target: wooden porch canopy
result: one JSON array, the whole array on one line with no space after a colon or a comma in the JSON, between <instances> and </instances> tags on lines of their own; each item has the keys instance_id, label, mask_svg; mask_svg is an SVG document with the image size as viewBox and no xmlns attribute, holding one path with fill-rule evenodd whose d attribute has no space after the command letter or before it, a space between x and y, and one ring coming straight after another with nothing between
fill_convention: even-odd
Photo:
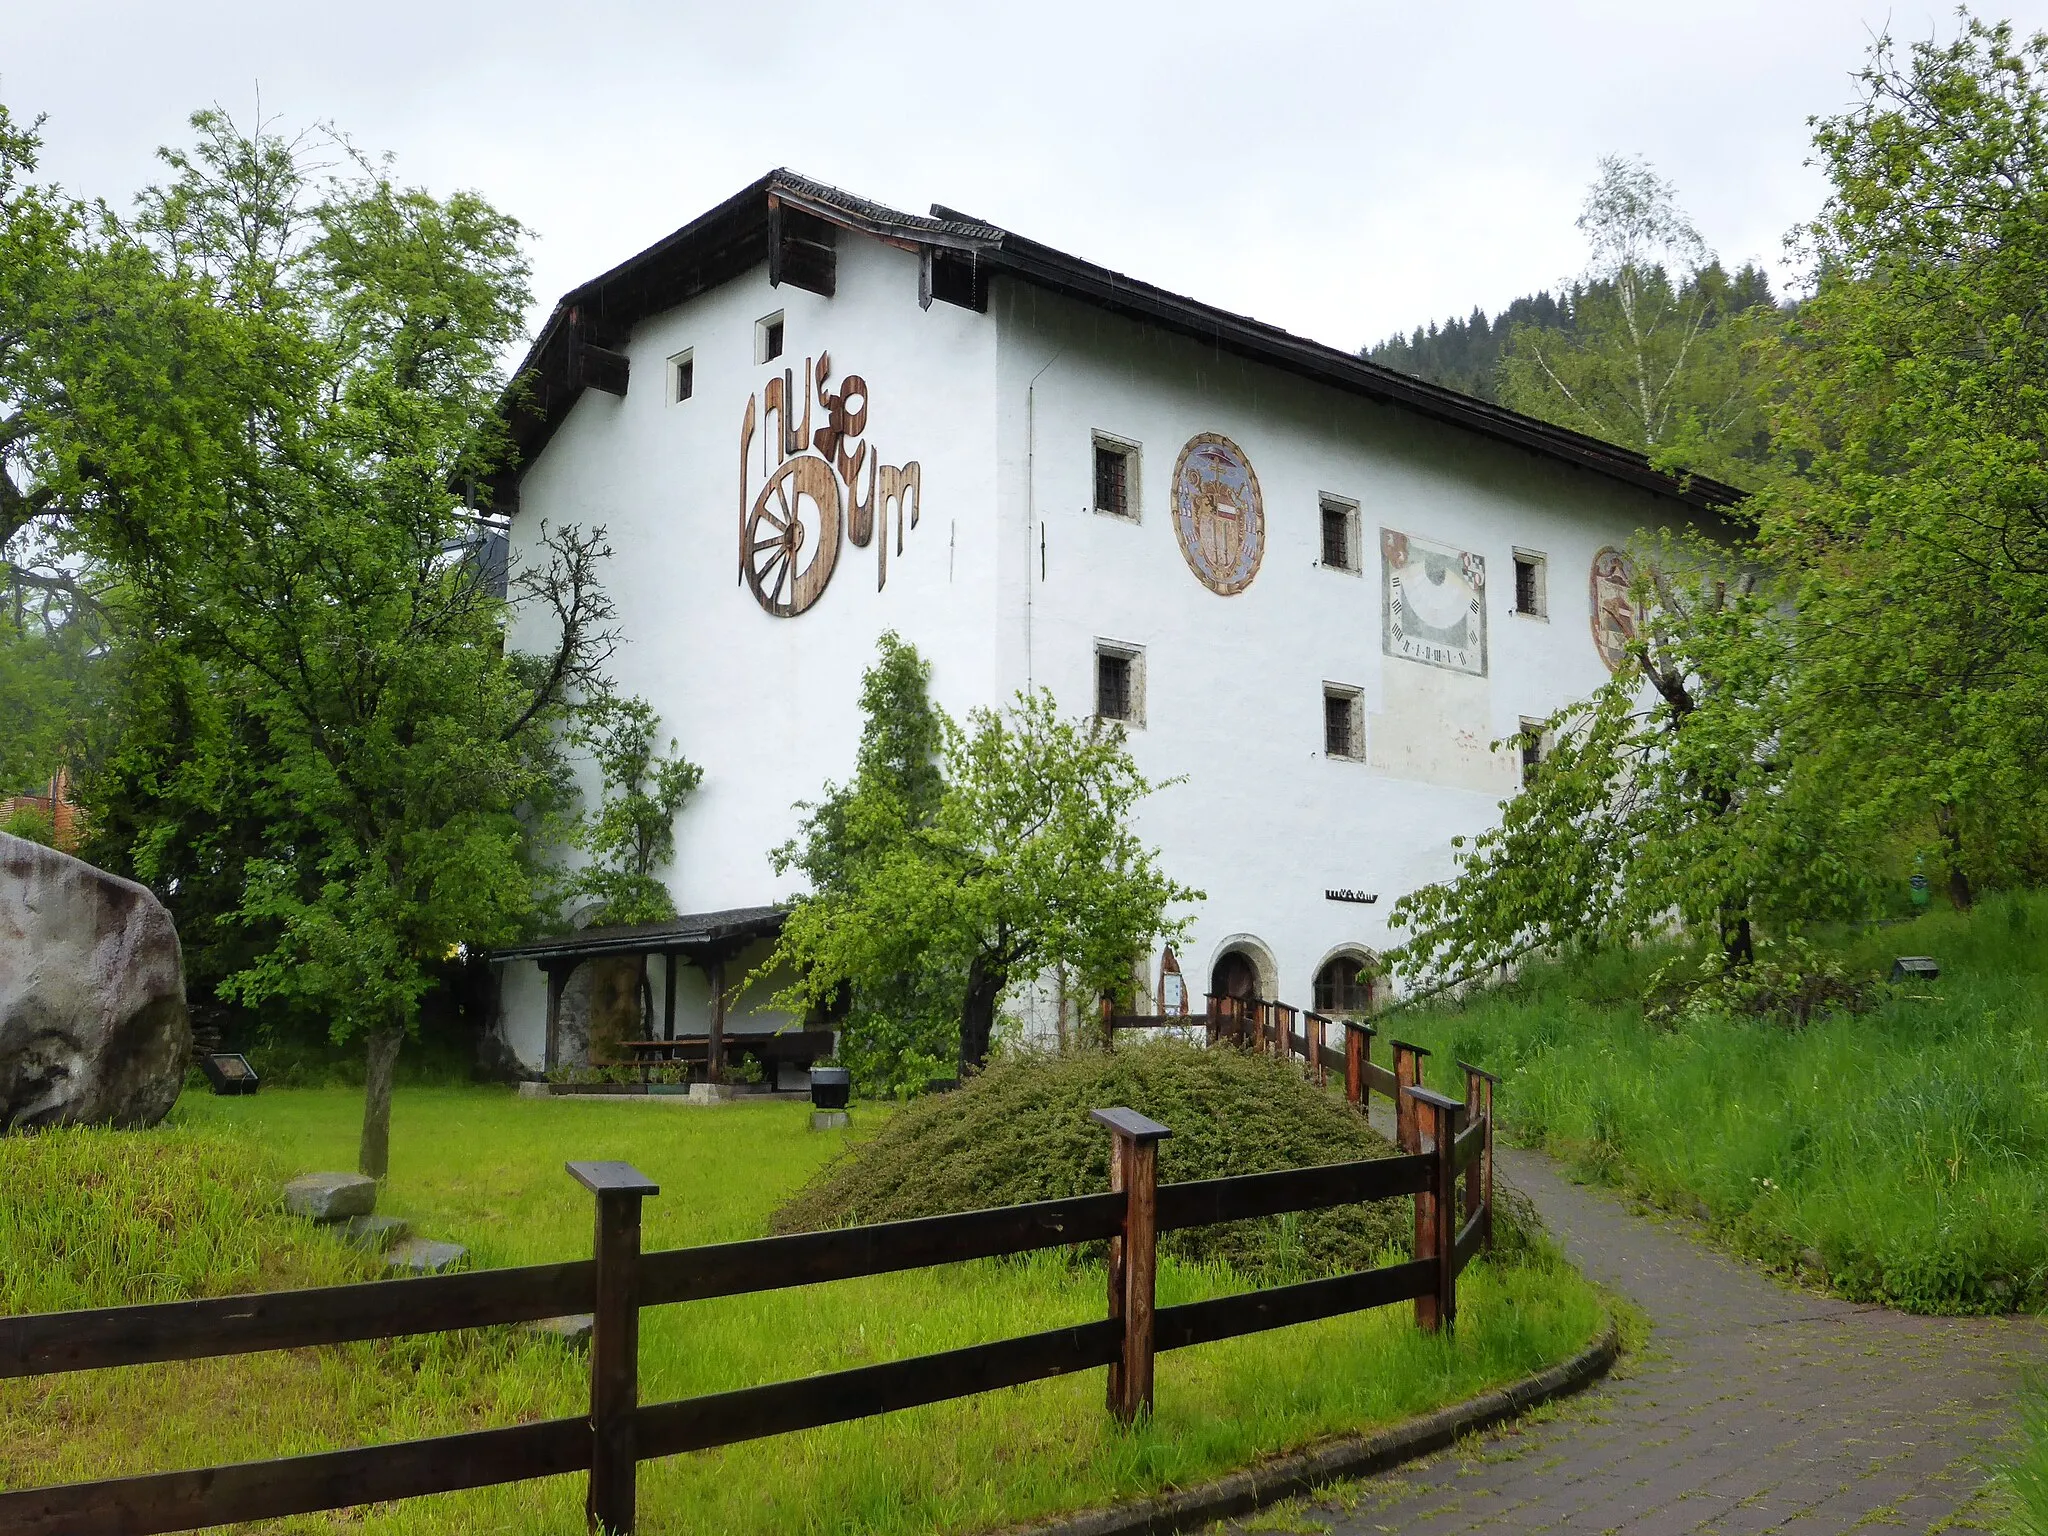
<instances>
[{"instance_id":1,"label":"wooden porch canopy","mask_svg":"<svg viewBox=\"0 0 2048 1536\"><path fill-rule=\"evenodd\" d=\"M557 1036L561 998L575 969L586 961L607 957L662 956L667 960L662 1039L674 1040L678 960L685 959L705 972L711 995L710 1052L714 1075L723 1056L726 962L749 945L778 934L788 913L784 908L768 906L686 915L658 923L593 927L567 935L531 940L497 949L490 954L491 961L531 960L539 965L548 977L546 1064L551 1070L557 1063Z\"/></svg>"}]
</instances>

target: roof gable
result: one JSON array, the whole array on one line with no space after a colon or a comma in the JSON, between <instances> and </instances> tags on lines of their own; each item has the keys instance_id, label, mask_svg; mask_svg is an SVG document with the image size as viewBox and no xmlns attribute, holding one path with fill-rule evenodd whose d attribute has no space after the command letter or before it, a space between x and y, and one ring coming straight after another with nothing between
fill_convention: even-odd
<instances>
[{"instance_id":1,"label":"roof gable","mask_svg":"<svg viewBox=\"0 0 2048 1536\"><path fill-rule=\"evenodd\" d=\"M629 378L621 347L635 322L675 307L766 262L772 280L831 295L836 275L831 243L838 229L852 230L918 253L923 261L921 302L941 298L982 308L990 276L1007 276L1276 368L1563 462L1707 511L1724 511L1745 493L1709 477L1669 475L1641 454L1391 370L1358 356L1137 280L936 204L929 216L906 214L778 168L653 246L562 296L515 374L505 398L514 461L492 487L494 503L507 503L521 470L538 456L586 387L625 394Z\"/></svg>"}]
</instances>

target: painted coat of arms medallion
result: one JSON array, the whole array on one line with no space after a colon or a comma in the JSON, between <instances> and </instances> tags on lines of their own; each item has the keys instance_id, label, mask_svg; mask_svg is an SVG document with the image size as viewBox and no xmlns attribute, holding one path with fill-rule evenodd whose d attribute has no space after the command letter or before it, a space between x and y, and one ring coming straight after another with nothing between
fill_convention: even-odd
<instances>
[{"instance_id":1,"label":"painted coat of arms medallion","mask_svg":"<svg viewBox=\"0 0 2048 1536\"><path fill-rule=\"evenodd\" d=\"M1190 439L1179 455L1172 483L1172 509L1176 535L1185 559L1198 579L1221 596L1242 591L1254 579L1262 559L1264 544L1263 504L1257 477L1243 451L1227 437L1206 432Z\"/></svg>"},{"instance_id":2,"label":"painted coat of arms medallion","mask_svg":"<svg viewBox=\"0 0 2048 1536\"><path fill-rule=\"evenodd\" d=\"M1383 651L1388 655L1482 677L1487 673L1484 557L1407 534L1382 528Z\"/></svg>"},{"instance_id":3,"label":"painted coat of arms medallion","mask_svg":"<svg viewBox=\"0 0 2048 1536\"><path fill-rule=\"evenodd\" d=\"M1637 638L1639 618L1631 591L1635 576L1633 563L1625 552L1611 546L1600 549L1592 563L1589 582L1592 637L1600 658L1611 674L1619 670L1627 658L1627 646Z\"/></svg>"}]
</instances>

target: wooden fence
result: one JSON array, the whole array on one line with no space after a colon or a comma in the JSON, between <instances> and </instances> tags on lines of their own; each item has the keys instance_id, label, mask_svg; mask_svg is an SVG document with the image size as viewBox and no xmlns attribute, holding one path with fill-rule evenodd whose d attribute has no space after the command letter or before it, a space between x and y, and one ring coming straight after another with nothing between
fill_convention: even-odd
<instances>
[{"instance_id":1,"label":"wooden fence","mask_svg":"<svg viewBox=\"0 0 2048 1536\"><path fill-rule=\"evenodd\" d=\"M1465 1104L1399 1078L1373 1066L1349 1080L1395 1098L1414 1137L1393 1157L1159 1186L1156 1143L1172 1132L1124 1107L1093 1112L1112 1135L1109 1193L832 1231L642 1253L641 1202L659 1189L627 1163L575 1162L566 1167L595 1197L594 1257L574 1262L203 1300L0 1318L0 1377L21 1377L517 1323L582 1312L593 1313L589 1414L412 1441L199 1469L0 1492L0 1530L12 1536L141 1536L586 1471L589 1525L608 1533L634 1530L638 1462L829 1424L1107 1365L1109 1410L1126 1423L1152 1407L1155 1353L1409 1300L1423 1329L1449 1328L1456 1318L1456 1277L1487 1239L1490 1209L1491 1085L1471 1075ZM1106 1240L1110 1248L1108 1314L1103 1320L924 1356L677 1401L638 1402L639 1309ZM1414 1258L1390 1266L1155 1310L1156 1235L1214 1223L1413 1196Z\"/></svg>"}]
</instances>

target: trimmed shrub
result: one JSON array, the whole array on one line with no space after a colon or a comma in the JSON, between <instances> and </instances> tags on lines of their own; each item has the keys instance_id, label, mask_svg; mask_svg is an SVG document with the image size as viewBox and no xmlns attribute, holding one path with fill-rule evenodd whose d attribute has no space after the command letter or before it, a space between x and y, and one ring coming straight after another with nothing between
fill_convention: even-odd
<instances>
[{"instance_id":1,"label":"trimmed shrub","mask_svg":"<svg viewBox=\"0 0 2048 1536\"><path fill-rule=\"evenodd\" d=\"M1170 1127L1174 1134L1160 1145L1160 1181L1179 1182L1393 1155L1395 1148L1339 1096L1310 1084L1299 1065L1235 1050L1154 1042L1101 1051L1022 1055L998 1062L956 1091L920 1099L894 1113L878 1134L827 1166L772 1218L774 1231L795 1232L948 1213L1098 1192L1107 1189L1111 1137L1088 1116L1093 1108L1125 1105ZM1413 1235L1412 1202L1403 1199L1174 1232L1161 1237L1161 1251L1192 1262L1222 1262L1246 1276L1270 1281L1370 1267L1390 1253L1406 1257ZM1517 1246L1522 1227L1497 1215L1496 1230Z\"/></svg>"}]
</instances>

